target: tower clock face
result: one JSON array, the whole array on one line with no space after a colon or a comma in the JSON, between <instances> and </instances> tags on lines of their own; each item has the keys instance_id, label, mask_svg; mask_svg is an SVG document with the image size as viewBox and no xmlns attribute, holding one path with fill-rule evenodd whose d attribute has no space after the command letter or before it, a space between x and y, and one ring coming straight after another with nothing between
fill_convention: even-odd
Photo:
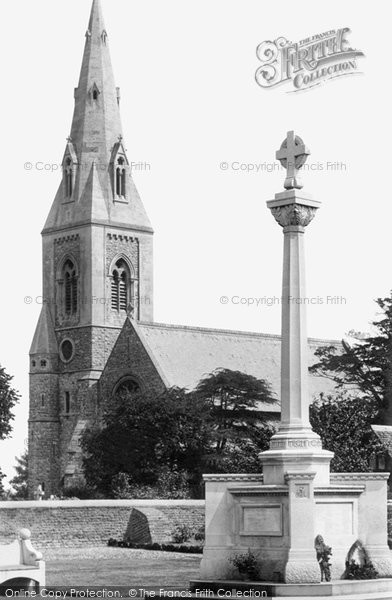
<instances>
[{"instance_id":1,"label":"tower clock face","mask_svg":"<svg viewBox=\"0 0 392 600\"><path fill-rule=\"evenodd\" d=\"M60 346L60 354L61 358L64 362L68 362L72 359L74 352L74 346L73 342L69 339L64 339L66 340L63 340Z\"/></svg>"}]
</instances>

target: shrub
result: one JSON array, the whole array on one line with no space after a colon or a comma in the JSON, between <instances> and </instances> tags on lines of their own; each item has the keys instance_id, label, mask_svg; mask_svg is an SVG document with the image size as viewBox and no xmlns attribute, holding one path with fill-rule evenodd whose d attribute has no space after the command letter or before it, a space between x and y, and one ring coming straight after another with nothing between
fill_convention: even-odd
<instances>
[{"instance_id":1,"label":"shrub","mask_svg":"<svg viewBox=\"0 0 392 600\"><path fill-rule=\"evenodd\" d=\"M363 564L361 565L357 563L353 559L346 562L346 566L345 579L356 580L371 579L375 579L378 577L378 573L370 560L365 560Z\"/></svg>"},{"instance_id":2,"label":"shrub","mask_svg":"<svg viewBox=\"0 0 392 600\"><path fill-rule=\"evenodd\" d=\"M80 484L74 486L63 489L61 498L70 499L102 499L105 497L96 490L96 489L86 484Z\"/></svg>"},{"instance_id":3,"label":"shrub","mask_svg":"<svg viewBox=\"0 0 392 600\"><path fill-rule=\"evenodd\" d=\"M193 536L196 541L204 541L205 539L205 529L204 525L197 528L194 531L194 532Z\"/></svg>"},{"instance_id":4,"label":"shrub","mask_svg":"<svg viewBox=\"0 0 392 600\"><path fill-rule=\"evenodd\" d=\"M176 527L172 533L173 542L181 544L190 540L193 534L193 532L192 528L184 524Z\"/></svg>"},{"instance_id":5,"label":"shrub","mask_svg":"<svg viewBox=\"0 0 392 600\"><path fill-rule=\"evenodd\" d=\"M111 537L108 541L108 546L113 547L117 547L118 545L118 541L116 539L112 538Z\"/></svg>"},{"instance_id":6,"label":"shrub","mask_svg":"<svg viewBox=\"0 0 392 600\"><path fill-rule=\"evenodd\" d=\"M203 550L203 547L199 545L182 545L151 543L153 544L138 544L130 542L120 541L110 538L108 541L108 546L113 547L118 547L134 549L139 549L160 551L173 552L177 552L193 554L202 554Z\"/></svg>"},{"instance_id":7,"label":"shrub","mask_svg":"<svg viewBox=\"0 0 392 600\"><path fill-rule=\"evenodd\" d=\"M259 572L258 563L256 557L249 548L247 553L237 554L231 557L230 557L229 561L238 571L240 575L245 575L249 580L254 581L259 578Z\"/></svg>"},{"instance_id":8,"label":"shrub","mask_svg":"<svg viewBox=\"0 0 392 600\"><path fill-rule=\"evenodd\" d=\"M185 472L176 469L164 468L160 474L155 484L142 484L135 482L129 474L121 472L114 476L111 483L113 497L119 499L180 499L186 499L191 497L188 480Z\"/></svg>"}]
</instances>

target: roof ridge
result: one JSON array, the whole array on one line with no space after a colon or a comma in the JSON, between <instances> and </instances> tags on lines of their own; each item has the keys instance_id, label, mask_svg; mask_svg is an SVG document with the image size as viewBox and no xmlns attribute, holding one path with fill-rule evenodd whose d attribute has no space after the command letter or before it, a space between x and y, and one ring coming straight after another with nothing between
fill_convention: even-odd
<instances>
[{"instance_id":1,"label":"roof ridge","mask_svg":"<svg viewBox=\"0 0 392 600\"><path fill-rule=\"evenodd\" d=\"M281 334L272 334L268 333L239 330L235 330L215 328L211 328L198 326L162 323L160 322L155 322L139 321L137 326L146 327L163 328L168 329L187 330L203 332L207 332L225 335L240 335L244 336L281 340ZM340 343L340 340L307 337L309 342L336 343Z\"/></svg>"}]
</instances>

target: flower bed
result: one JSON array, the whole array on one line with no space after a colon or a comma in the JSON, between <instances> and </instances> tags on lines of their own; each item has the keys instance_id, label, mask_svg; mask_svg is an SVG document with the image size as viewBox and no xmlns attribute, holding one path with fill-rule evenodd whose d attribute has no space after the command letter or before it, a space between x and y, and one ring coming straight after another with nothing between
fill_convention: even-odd
<instances>
[{"instance_id":1,"label":"flower bed","mask_svg":"<svg viewBox=\"0 0 392 600\"><path fill-rule=\"evenodd\" d=\"M111 538L110 538L108 542L108 546L113 547L117 547L135 549L153 550L158 551L172 552L176 552L194 554L202 554L203 550L203 545L170 544L161 543L143 544L137 544L130 542L125 541L121 541Z\"/></svg>"}]
</instances>

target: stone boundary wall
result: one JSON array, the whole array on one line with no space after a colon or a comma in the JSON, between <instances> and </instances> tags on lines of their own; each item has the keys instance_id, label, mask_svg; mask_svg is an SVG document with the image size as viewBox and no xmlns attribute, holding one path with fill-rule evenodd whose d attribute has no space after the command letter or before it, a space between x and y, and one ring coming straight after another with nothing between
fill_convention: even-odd
<instances>
[{"instance_id":1,"label":"stone boundary wall","mask_svg":"<svg viewBox=\"0 0 392 600\"><path fill-rule=\"evenodd\" d=\"M204 527L205 500L70 500L68 501L36 501L0 502L0 544L8 543L14 540L16 532L23 527L31 529L33 546L38 549L64 547L99 546L106 545L109 538L122 539L127 538L136 543L172 542L172 532L179 525L183 524L197 528Z\"/></svg>"},{"instance_id":2,"label":"stone boundary wall","mask_svg":"<svg viewBox=\"0 0 392 600\"><path fill-rule=\"evenodd\" d=\"M136 543L159 542L170 542L173 529L182 524L197 528L204 527L205 501L201 500L80 500L76 501L42 501L0 502L0 545L14 541L17 530L27 526L32 532L33 545L38 549L63 547L100 546L106 545L109 538L123 539L127 536ZM388 535L392 539L392 500L388 500Z\"/></svg>"}]
</instances>

